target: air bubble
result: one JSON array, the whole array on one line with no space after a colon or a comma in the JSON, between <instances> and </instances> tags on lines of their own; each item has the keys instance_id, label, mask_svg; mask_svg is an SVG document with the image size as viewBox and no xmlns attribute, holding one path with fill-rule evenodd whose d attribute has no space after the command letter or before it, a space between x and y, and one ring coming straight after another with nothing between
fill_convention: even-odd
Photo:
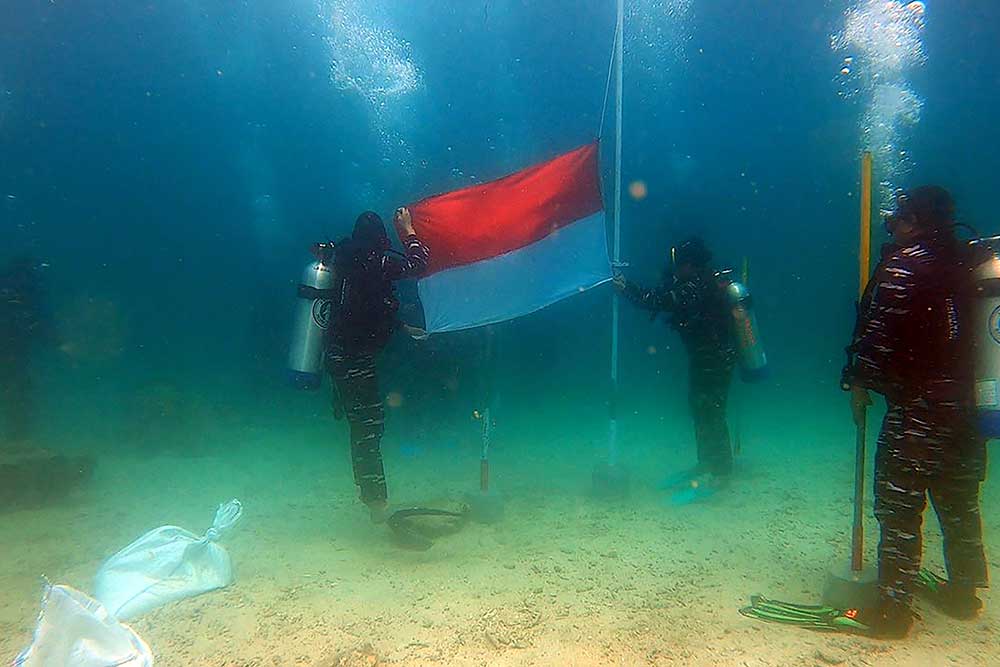
<instances>
[{"instance_id":1,"label":"air bubble","mask_svg":"<svg viewBox=\"0 0 1000 667\"><path fill-rule=\"evenodd\" d=\"M410 45L385 26L388 22L385 17L376 14L377 9L374 4L365 0L317 0L317 14L325 27L322 38L327 46L330 63L330 81L340 90L358 95L367 101L375 118L375 125L382 140L384 151L389 154L395 153L394 145L401 145L404 152L409 153L409 148L400 135L399 128L404 125L403 119L392 116L400 106L398 101L422 89L423 82L420 70L410 53Z\"/></svg>"},{"instance_id":2,"label":"air bubble","mask_svg":"<svg viewBox=\"0 0 1000 667\"><path fill-rule=\"evenodd\" d=\"M883 177L880 192L883 206L892 198L893 185L905 178L910 168L908 152L900 146L905 128L918 124L923 102L909 86L905 74L912 68L922 65L926 59L922 41L925 7L921 2L904 3L894 0L862 0L845 13L844 30L830 39L834 50L851 50L855 55L845 57L840 72L844 86L851 86L841 92L846 99L861 94L867 97L866 109L862 117L860 131L863 147L873 153L876 167Z\"/></svg>"}]
</instances>

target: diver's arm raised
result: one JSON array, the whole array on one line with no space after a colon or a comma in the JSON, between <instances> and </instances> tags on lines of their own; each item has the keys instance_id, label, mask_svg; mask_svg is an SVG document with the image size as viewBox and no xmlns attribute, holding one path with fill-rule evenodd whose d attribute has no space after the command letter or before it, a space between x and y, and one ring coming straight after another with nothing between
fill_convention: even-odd
<instances>
[{"instance_id":1,"label":"diver's arm raised","mask_svg":"<svg viewBox=\"0 0 1000 667\"><path fill-rule=\"evenodd\" d=\"M426 270L429 259L429 249L420 241L415 232L409 211L405 208L401 208L396 211L394 218L395 225L404 247L404 256L386 255L383 262L383 266L388 280L399 280L418 277Z\"/></svg>"},{"instance_id":2,"label":"diver's arm raised","mask_svg":"<svg viewBox=\"0 0 1000 667\"><path fill-rule=\"evenodd\" d=\"M647 290L632 282L620 275L614 277L614 285L627 299L643 309L656 312L672 312L676 306L676 299L673 290L657 288Z\"/></svg>"}]
</instances>

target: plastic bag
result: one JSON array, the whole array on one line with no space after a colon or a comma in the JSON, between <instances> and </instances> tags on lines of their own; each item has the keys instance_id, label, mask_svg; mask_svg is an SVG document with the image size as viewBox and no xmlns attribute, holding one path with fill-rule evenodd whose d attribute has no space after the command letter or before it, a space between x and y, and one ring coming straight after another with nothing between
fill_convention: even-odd
<instances>
[{"instance_id":1,"label":"plastic bag","mask_svg":"<svg viewBox=\"0 0 1000 667\"><path fill-rule=\"evenodd\" d=\"M228 586L233 580L230 557L223 547L215 543L223 533L234 525L242 514L242 506L238 500L232 500L218 508L213 525L202 538L177 526L164 526L147 533L120 551L105 562L98 572L95 584L95 598L103 604L111 614L120 619L132 619L164 604Z\"/></svg>"},{"instance_id":2,"label":"plastic bag","mask_svg":"<svg viewBox=\"0 0 1000 667\"><path fill-rule=\"evenodd\" d=\"M13 665L19 667L153 667L153 658L150 648L129 626L120 623L97 601L79 591L67 586L46 584L41 610L31 645L16 658Z\"/></svg>"}]
</instances>

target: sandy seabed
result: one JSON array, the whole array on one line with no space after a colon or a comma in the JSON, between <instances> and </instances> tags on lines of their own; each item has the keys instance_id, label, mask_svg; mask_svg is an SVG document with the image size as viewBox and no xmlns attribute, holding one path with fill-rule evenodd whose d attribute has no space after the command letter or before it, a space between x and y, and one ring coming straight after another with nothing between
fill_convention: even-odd
<instances>
[{"instance_id":1,"label":"sandy seabed","mask_svg":"<svg viewBox=\"0 0 1000 667\"><path fill-rule=\"evenodd\" d=\"M1000 665L1000 596L985 592L986 612L975 622L951 621L925 605L910 640L886 642L754 622L736 612L752 592L802 602L817 601L827 570L848 554L852 450L842 439L783 445L755 442L747 446L735 484L702 504L674 508L656 488L656 479L675 469L660 445L643 446L636 435L624 442L633 488L628 500L602 501L588 497L593 451L583 446L575 457L553 457L552 451L573 451L568 440L554 450L535 447L530 429L510 433L493 460L493 485L505 496L506 516L498 525L472 524L425 552L402 551L356 502L344 451L326 434L245 428L235 433L227 454L188 458L165 454L153 458L102 456L93 482L59 507L0 513L0 658L10 659L29 642L41 592L41 576L88 591L102 560L147 530L166 523L204 531L218 504L236 496L246 507L242 522L224 540L237 570L232 587L155 610L131 624L154 650L157 665L209 667L427 665L521 666L693 665L746 667L835 665L936 666ZM477 487L478 464L475 446L422 452L402 449L389 436L385 447L393 498L401 503L456 499ZM983 513L994 572L1000 543L1000 488L995 481L986 484ZM926 564L943 572L937 523L930 514L926 523ZM868 524L869 554L873 554L876 528Z\"/></svg>"}]
</instances>

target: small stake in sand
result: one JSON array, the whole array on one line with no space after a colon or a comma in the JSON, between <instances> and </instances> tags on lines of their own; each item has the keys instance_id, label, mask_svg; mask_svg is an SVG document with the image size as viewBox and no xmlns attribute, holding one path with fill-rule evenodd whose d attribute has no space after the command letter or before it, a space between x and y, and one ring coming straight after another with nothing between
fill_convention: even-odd
<instances>
[{"instance_id":1,"label":"small stake in sand","mask_svg":"<svg viewBox=\"0 0 1000 667\"><path fill-rule=\"evenodd\" d=\"M480 492L483 496L489 494L489 451L492 423L491 408L487 405L480 417L482 421L482 437L480 467Z\"/></svg>"},{"instance_id":2,"label":"small stake in sand","mask_svg":"<svg viewBox=\"0 0 1000 667\"><path fill-rule=\"evenodd\" d=\"M829 573L823 595L824 604L840 609L856 608L870 606L877 600L877 574L874 568L864 566L864 533L863 529L864 505L864 489L867 433L867 393L855 392L852 396L852 408L856 430L856 448L851 559L848 567L838 566ZM859 304L863 303L870 276L872 188L872 154L866 151L862 156L860 228L859 243ZM848 364L853 363L849 352Z\"/></svg>"},{"instance_id":3,"label":"small stake in sand","mask_svg":"<svg viewBox=\"0 0 1000 667\"><path fill-rule=\"evenodd\" d=\"M487 327L486 332L483 372L485 378L484 405L482 412L476 412L475 416L482 421L482 438L480 464L480 488L478 493L467 494L465 499L468 506L471 519L481 523L494 523L502 519L504 511L502 499L498 494L490 491L489 472L489 451L493 425L492 408L495 391L495 383L496 333L492 327Z\"/></svg>"}]
</instances>

